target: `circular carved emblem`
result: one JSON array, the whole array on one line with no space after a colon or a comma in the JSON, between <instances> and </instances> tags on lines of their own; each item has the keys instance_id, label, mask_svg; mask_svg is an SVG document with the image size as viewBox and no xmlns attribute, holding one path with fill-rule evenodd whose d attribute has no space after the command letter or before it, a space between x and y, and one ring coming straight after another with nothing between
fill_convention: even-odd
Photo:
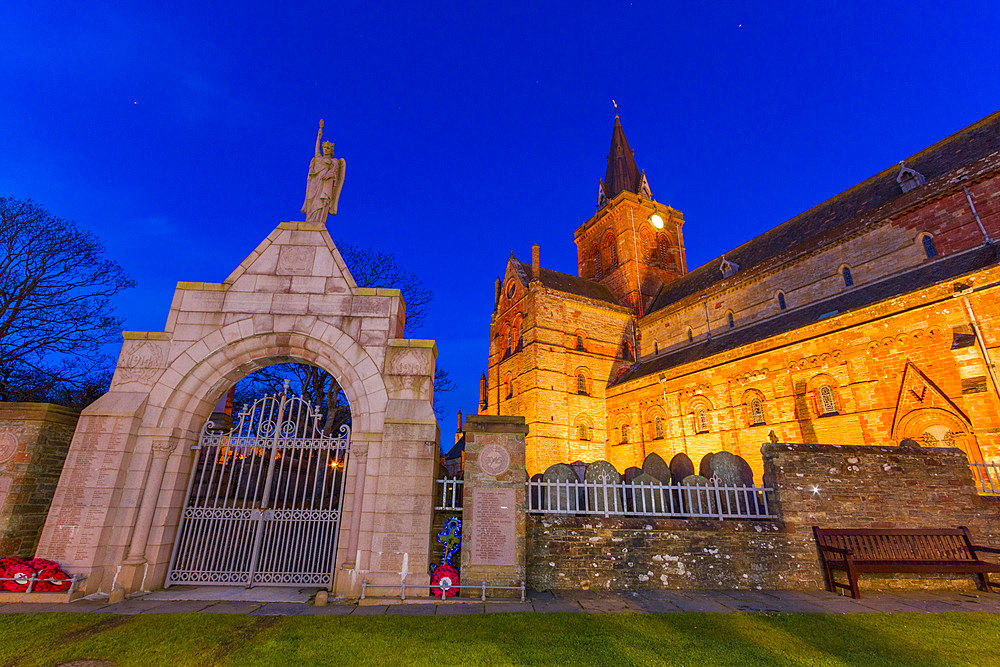
<instances>
[{"instance_id":1,"label":"circular carved emblem","mask_svg":"<svg viewBox=\"0 0 1000 667\"><path fill-rule=\"evenodd\" d=\"M510 456L506 449L496 444L489 444L480 451L479 458L479 465L482 471L492 476L497 476L507 471L510 465Z\"/></svg>"},{"instance_id":2,"label":"circular carved emblem","mask_svg":"<svg viewBox=\"0 0 1000 667\"><path fill-rule=\"evenodd\" d=\"M14 435L8 431L0 433L0 463L3 463L11 459L16 453L18 445L18 441Z\"/></svg>"}]
</instances>

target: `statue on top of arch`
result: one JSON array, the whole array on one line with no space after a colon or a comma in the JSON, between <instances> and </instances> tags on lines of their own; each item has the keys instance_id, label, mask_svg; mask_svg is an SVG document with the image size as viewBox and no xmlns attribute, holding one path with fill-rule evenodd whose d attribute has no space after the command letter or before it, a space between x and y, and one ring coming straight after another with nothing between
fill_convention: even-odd
<instances>
[{"instance_id":1,"label":"statue on top of arch","mask_svg":"<svg viewBox=\"0 0 1000 667\"><path fill-rule=\"evenodd\" d=\"M333 158L334 144L328 141L322 142L324 122L321 118L315 146L315 154L310 163L309 167L306 196L301 212L306 214L306 222L325 224L329 214L337 215L337 207L345 176L346 163L343 158Z\"/></svg>"}]
</instances>

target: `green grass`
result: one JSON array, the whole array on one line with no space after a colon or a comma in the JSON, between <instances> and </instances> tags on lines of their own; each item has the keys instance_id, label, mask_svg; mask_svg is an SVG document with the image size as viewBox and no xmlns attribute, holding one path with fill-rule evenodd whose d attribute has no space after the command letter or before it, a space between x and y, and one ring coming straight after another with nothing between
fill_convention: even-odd
<instances>
[{"instance_id":1,"label":"green grass","mask_svg":"<svg viewBox=\"0 0 1000 667\"><path fill-rule=\"evenodd\" d=\"M448 617L392 616L345 617L339 616L268 617L197 614L126 616L62 613L0 615L0 665L51 665L74 660L93 659L112 660L120 666L193 665L382 665L386 664L429 665L471 664L476 666L520 664L699 665L787 664L792 665L903 665L1000 664L995 638L1000 637L1000 616L988 614L647 614L504 614Z\"/></svg>"}]
</instances>

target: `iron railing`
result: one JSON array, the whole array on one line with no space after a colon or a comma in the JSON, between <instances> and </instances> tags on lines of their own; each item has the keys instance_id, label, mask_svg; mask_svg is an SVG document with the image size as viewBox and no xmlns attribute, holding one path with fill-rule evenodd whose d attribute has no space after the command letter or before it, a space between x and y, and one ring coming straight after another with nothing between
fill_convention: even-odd
<instances>
[{"instance_id":1,"label":"iron railing","mask_svg":"<svg viewBox=\"0 0 1000 667\"><path fill-rule=\"evenodd\" d=\"M775 519L769 508L771 488L726 485L713 478L705 485L684 485L629 483L611 481L591 482L556 481L527 481L527 511L534 514L625 516L732 519Z\"/></svg>"},{"instance_id":2,"label":"iron railing","mask_svg":"<svg viewBox=\"0 0 1000 667\"><path fill-rule=\"evenodd\" d=\"M39 592L48 592L67 593L71 595L75 592L77 587L88 576L81 574L76 574L66 578L44 577L40 577L38 572L28 577L23 576L5 577L0 577L0 590L4 590L2 582L13 582L17 587L26 586L26 589L22 591L14 590L10 592L22 592L26 593ZM36 586L43 582L47 582L51 584L60 585L69 584L69 588L64 591L40 591L36 590Z\"/></svg>"},{"instance_id":3,"label":"iron railing","mask_svg":"<svg viewBox=\"0 0 1000 667\"><path fill-rule=\"evenodd\" d=\"M452 478L444 477L446 478L436 479L438 491L437 496L439 500L434 510L459 511L463 508L463 480L456 477Z\"/></svg>"},{"instance_id":4,"label":"iron railing","mask_svg":"<svg viewBox=\"0 0 1000 667\"><path fill-rule=\"evenodd\" d=\"M996 494L1000 495L1000 463L971 463L970 467L973 473L978 490L980 494Z\"/></svg>"}]
</instances>

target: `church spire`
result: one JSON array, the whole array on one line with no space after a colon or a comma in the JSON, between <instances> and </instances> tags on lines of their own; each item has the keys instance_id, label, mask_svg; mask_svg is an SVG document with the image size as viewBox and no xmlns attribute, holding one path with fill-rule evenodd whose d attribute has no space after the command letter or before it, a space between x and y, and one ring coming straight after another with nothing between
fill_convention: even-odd
<instances>
[{"instance_id":1,"label":"church spire","mask_svg":"<svg viewBox=\"0 0 1000 667\"><path fill-rule=\"evenodd\" d=\"M640 173L634 158L634 153L630 148L621 125L619 118L616 114L610 151L607 160L608 164L605 178L601 185L601 205L606 200L610 200L622 192L627 191L639 194L642 187L648 197L648 186L645 182L645 176Z\"/></svg>"}]
</instances>

